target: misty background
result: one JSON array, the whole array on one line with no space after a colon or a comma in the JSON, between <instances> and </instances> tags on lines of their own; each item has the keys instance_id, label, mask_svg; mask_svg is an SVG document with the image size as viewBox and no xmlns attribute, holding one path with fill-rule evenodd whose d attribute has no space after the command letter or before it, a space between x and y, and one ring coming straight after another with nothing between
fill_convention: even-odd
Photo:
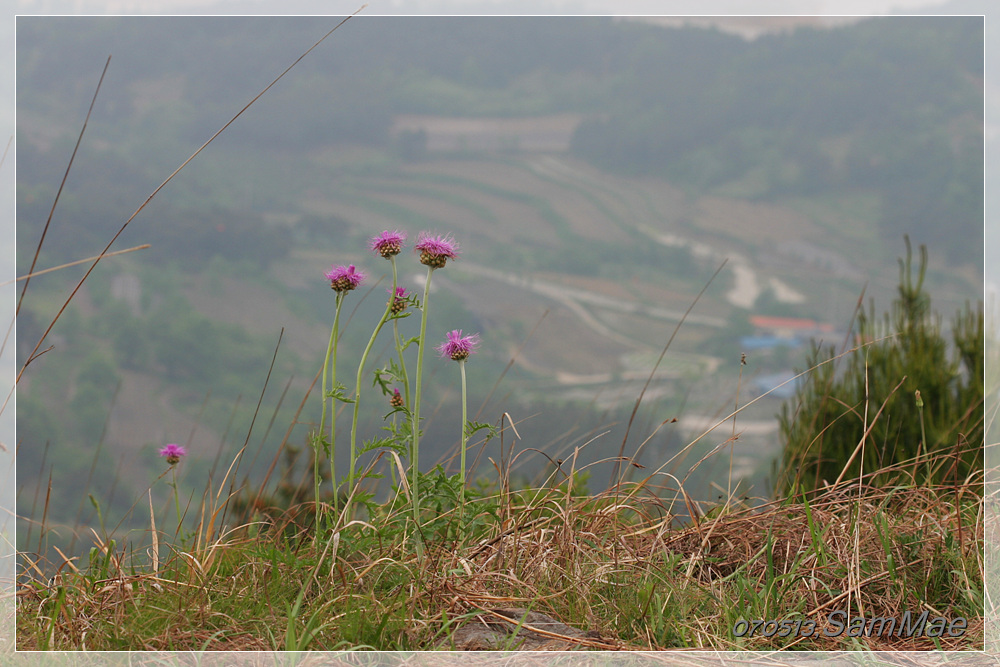
<instances>
[{"instance_id":1,"label":"misty background","mask_svg":"<svg viewBox=\"0 0 1000 667\"><path fill-rule=\"evenodd\" d=\"M774 32L749 22L729 27L667 27L649 22L572 19L393 19L362 16L349 22L285 78L163 191L113 249L151 242L152 249L102 262L80 301L52 332L56 348L33 364L18 390L18 456L19 512L50 470L66 495L61 520L73 524L87 476L125 507L159 474L155 448L195 435L188 488L200 488L195 466L207 469L241 445L280 327L287 327L264 405L276 415L271 433L254 430L253 446L272 453L314 372L331 318L329 289L317 277L332 264L359 262L376 276L387 268L365 257L364 238L385 228L454 232L466 251L445 272L432 307L440 329L481 330L487 343L468 368L481 402L521 344L519 359L484 406L484 422L513 407L524 418L529 445L562 448L620 426L675 322L668 313L683 310L724 257L731 261L694 312L706 319L683 328L628 445L629 453L667 416L688 417L687 424L662 430L646 456L668 456L733 406L801 363L804 339L753 325L751 317L794 317L814 322L819 336L843 336L862 286L883 310L892 300L904 232L930 247L932 303L947 318L964 300L978 298L993 256L979 235L984 89L989 143L992 84L982 78L982 22L975 19L808 21ZM18 271L26 267L106 56L114 57L39 267L92 256L160 181L331 24L333 19L77 18L18 20ZM766 425L779 405L768 398L747 413L736 466L762 494L776 438ZM18 329L19 363L82 271L32 280ZM438 410L428 428L442 456L452 443L456 384L444 362L431 380ZM380 304L381 287L361 304L343 345L357 351ZM606 300L638 305L624 315ZM621 431L603 437L614 454ZM367 428L376 430L380 416L373 406ZM705 439L709 448L728 436L720 432ZM305 425L290 440L301 446Z\"/></svg>"}]
</instances>

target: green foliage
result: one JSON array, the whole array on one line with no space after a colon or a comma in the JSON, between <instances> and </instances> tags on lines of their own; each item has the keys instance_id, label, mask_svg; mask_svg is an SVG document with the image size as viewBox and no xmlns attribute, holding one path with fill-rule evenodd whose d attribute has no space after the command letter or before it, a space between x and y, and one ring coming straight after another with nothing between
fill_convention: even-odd
<instances>
[{"instance_id":1,"label":"green foliage","mask_svg":"<svg viewBox=\"0 0 1000 667\"><path fill-rule=\"evenodd\" d=\"M90 445L96 445L104 429L114 394L120 380L116 365L104 353L92 352L82 363L76 378L74 393L68 406L76 421L78 438Z\"/></svg>"},{"instance_id":2,"label":"green foliage","mask_svg":"<svg viewBox=\"0 0 1000 667\"><path fill-rule=\"evenodd\" d=\"M283 644L280 648L286 651L303 651L308 650L310 645L323 630L333 624L329 622L323 623L320 614L320 610L314 611L303 623L304 627L300 630L298 627L300 623L299 619L305 590L303 587L293 606L288 607L286 630Z\"/></svg>"},{"instance_id":3,"label":"green foliage","mask_svg":"<svg viewBox=\"0 0 1000 667\"><path fill-rule=\"evenodd\" d=\"M898 464L907 464L877 477L882 484L911 473L919 483L943 483L963 480L972 472L982 469L984 329L982 301L974 311L969 305L956 316L952 331L952 348L941 331L940 317L931 311L930 299L923 287L927 258L926 247L921 246L920 264L914 280L909 238L905 262L901 258L899 293L891 311L878 320L872 303L869 312L860 311L855 331L859 347L845 357L835 358L833 347L814 346L808 358L809 373L793 401L784 405L779 418L784 453L776 492L817 489L840 478L850 479ZM958 458L929 461L934 455L953 455Z\"/></svg>"},{"instance_id":4,"label":"green foliage","mask_svg":"<svg viewBox=\"0 0 1000 667\"><path fill-rule=\"evenodd\" d=\"M145 338L152 351L152 358L160 364L168 378L183 380L200 388L216 387L220 378L227 379L237 388L242 380L230 374L233 369L252 368L268 355L267 345L255 339L238 325L215 321L195 311L184 297L170 296L144 322Z\"/></svg>"},{"instance_id":5,"label":"green foliage","mask_svg":"<svg viewBox=\"0 0 1000 667\"><path fill-rule=\"evenodd\" d=\"M17 416L18 440L27 443L31 445L18 453L25 470L28 468L28 460L41 460L40 452L48 442L54 444L61 441L63 437L61 421L54 416L58 410L39 398L20 392L17 399Z\"/></svg>"},{"instance_id":6,"label":"green foliage","mask_svg":"<svg viewBox=\"0 0 1000 667\"><path fill-rule=\"evenodd\" d=\"M78 372L77 379L78 386L77 391L81 391L82 385L89 385L86 389L105 395L110 395L116 387L120 379L116 365L106 355L99 353L92 353L83 362Z\"/></svg>"},{"instance_id":7,"label":"green foliage","mask_svg":"<svg viewBox=\"0 0 1000 667\"><path fill-rule=\"evenodd\" d=\"M179 263L188 270L202 266L215 256L251 262L253 266L266 269L270 262L285 257L291 248L290 230L283 224L267 222L260 213L245 210L246 201L226 202L219 188L208 192L208 185L197 191L176 197L183 205L159 202L122 234L115 249L146 243L152 245L143 258L161 267L171 262ZM55 264L77 260L85 253L96 255L119 230L141 201L140 193L148 192L155 184L140 175L147 166L138 164L144 158L131 155L124 157L100 150L95 158L99 166L76 173L73 190L60 200L60 206L45 237L46 263ZM41 236L55 193L48 184L59 181L45 170L52 159L46 152L26 143L24 153L24 184L45 183L19 189L17 230L33 243L22 245L31 249ZM22 252L18 263L26 266L31 257ZM169 130L157 127L155 134L170 136ZM107 291L95 291L98 299L107 298ZM96 274L87 279L92 283L100 282Z\"/></svg>"}]
</instances>

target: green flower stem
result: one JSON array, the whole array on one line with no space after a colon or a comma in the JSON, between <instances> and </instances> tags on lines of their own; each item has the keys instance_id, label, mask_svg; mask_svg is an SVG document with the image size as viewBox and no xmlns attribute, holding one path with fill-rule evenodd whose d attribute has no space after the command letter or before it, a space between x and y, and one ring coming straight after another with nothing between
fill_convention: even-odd
<instances>
[{"instance_id":1,"label":"green flower stem","mask_svg":"<svg viewBox=\"0 0 1000 667\"><path fill-rule=\"evenodd\" d=\"M395 299L395 295L397 276L394 256L390 258L392 264L393 278L391 292L384 313L376 326L364 351L357 371L351 434L350 447L350 467L348 473L348 493L354 490L354 477L356 462L356 437L362 386L362 376L365 363L379 332L392 313L391 309Z\"/></svg>"},{"instance_id":2,"label":"green flower stem","mask_svg":"<svg viewBox=\"0 0 1000 667\"><path fill-rule=\"evenodd\" d=\"M398 320L393 319L393 323L394 339L399 358L399 363L403 377L401 378L403 386L404 405L410 407L410 390L404 355L404 351L398 329ZM393 257L393 280L394 288L391 302L395 300L396 272L396 265Z\"/></svg>"},{"instance_id":3,"label":"green flower stem","mask_svg":"<svg viewBox=\"0 0 1000 667\"><path fill-rule=\"evenodd\" d=\"M407 370L405 362L403 345L398 330L398 321L393 321L394 333L394 337L399 358L399 363L402 374L401 380L403 385L404 406L410 406L410 390Z\"/></svg>"},{"instance_id":4,"label":"green flower stem","mask_svg":"<svg viewBox=\"0 0 1000 667\"><path fill-rule=\"evenodd\" d=\"M425 283L424 296L421 305L421 327L418 342L417 369L416 369L414 402L412 416L412 433L413 443L411 457L412 478L411 487L414 520L419 524L418 475L419 445L419 424L420 414L421 386L428 311L428 300L432 275L434 268L429 266Z\"/></svg>"},{"instance_id":5,"label":"green flower stem","mask_svg":"<svg viewBox=\"0 0 1000 667\"><path fill-rule=\"evenodd\" d=\"M325 429L327 406L327 376L332 376L331 381L335 388L336 380L336 352L339 323L339 317L344 293L339 291L336 295L335 318L331 333L327 352L324 362L322 384L322 414L319 432L319 440L324 446L325 452L330 461L331 479L334 489L333 507L337 507L335 464L335 431L336 407L334 399L330 399L331 405L331 419L330 440L328 446L323 440L323 434ZM320 476L319 468L320 464L319 449L314 446L314 471L315 501L317 505L317 532L320 523L318 519Z\"/></svg>"},{"instance_id":6,"label":"green flower stem","mask_svg":"<svg viewBox=\"0 0 1000 667\"><path fill-rule=\"evenodd\" d=\"M180 509L178 488L177 486L176 471L177 465L171 466L172 472L172 485L174 493L175 509L178 523L177 534L181 534L181 529L182 517Z\"/></svg>"},{"instance_id":7,"label":"green flower stem","mask_svg":"<svg viewBox=\"0 0 1000 667\"><path fill-rule=\"evenodd\" d=\"M462 425L460 459L460 474L461 488L460 509L460 522L464 521L465 490L466 484L466 458L467 436L467 388L466 379L465 360L461 360L459 363L461 373L462 391Z\"/></svg>"},{"instance_id":8,"label":"green flower stem","mask_svg":"<svg viewBox=\"0 0 1000 667\"><path fill-rule=\"evenodd\" d=\"M393 320L393 331L394 339L399 359L399 366L401 371L402 377L397 378L403 385L403 394L404 406L409 410L410 402L410 392L408 376L405 363L403 347L398 328L398 320ZM398 435L397 424L397 415L393 414L393 433ZM395 468L390 466L392 476L393 484L396 485Z\"/></svg>"}]
</instances>

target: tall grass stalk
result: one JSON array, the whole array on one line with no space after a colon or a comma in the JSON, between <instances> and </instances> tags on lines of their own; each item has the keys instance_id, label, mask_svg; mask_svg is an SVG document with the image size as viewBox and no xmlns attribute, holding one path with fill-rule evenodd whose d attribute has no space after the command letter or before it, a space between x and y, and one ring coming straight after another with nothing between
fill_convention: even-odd
<instances>
[{"instance_id":1,"label":"tall grass stalk","mask_svg":"<svg viewBox=\"0 0 1000 667\"><path fill-rule=\"evenodd\" d=\"M924 403L919 389L915 391L915 402L918 412L920 424L921 438L921 442L918 448L916 460L920 461L924 452L928 450L924 417ZM930 481L929 463L927 466L927 481Z\"/></svg>"}]
</instances>

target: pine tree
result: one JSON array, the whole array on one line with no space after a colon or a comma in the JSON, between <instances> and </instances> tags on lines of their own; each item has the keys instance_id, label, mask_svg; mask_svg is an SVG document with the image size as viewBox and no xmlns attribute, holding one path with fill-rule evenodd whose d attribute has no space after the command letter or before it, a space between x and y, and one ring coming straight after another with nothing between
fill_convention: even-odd
<instances>
[{"instance_id":1,"label":"pine tree","mask_svg":"<svg viewBox=\"0 0 1000 667\"><path fill-rule=\"evenodd\" d=\"M941 483L964 480L970 473L983 469L984 409L984 317L982 300L974 310L968 301L952 322L952 346L941 333L941 317L932 311L929 296L923 289L927 260L926 246L920 246L920 263L914 280L910 241L906 238L906 258L900 260L900 285L891 310L878 320L872 301L867 314L862 307L855 323L856 350L836 360L834 348L813 344L806 366L816 369L807 374L794 399L784 405L778 419L784 452L775 488L778 494L819 489L828 483L883 471L868 480L870 484L913 483Z\"/></svg>"}]
</instances>

